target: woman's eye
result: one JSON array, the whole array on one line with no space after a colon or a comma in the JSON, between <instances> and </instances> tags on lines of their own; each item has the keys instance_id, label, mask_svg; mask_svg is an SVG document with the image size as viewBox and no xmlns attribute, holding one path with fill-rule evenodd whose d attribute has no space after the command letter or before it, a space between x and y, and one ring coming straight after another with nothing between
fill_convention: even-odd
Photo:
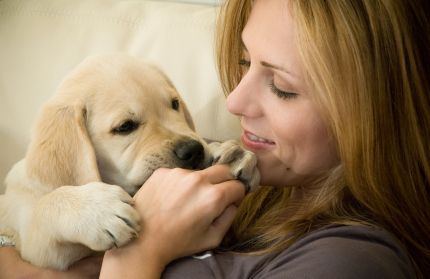
<instances>
[{"instance_id":1,"label":"woman's eye","mask_svg":"<svg viewBox=\"0 0 430 279\"><path fill-rule=\"evenodd\" d=\"M244 59L240 59L238 64L240 65L241 69L240 68L241 72L241 75L244 76L247 72L249 69L251 65L251 62L248 60Z\"/></svg>"},{"instance_id":2,"label":"woman's eye","mask_svg":"<svg viewBox=\"0 0 430 279\"><path fill-rule=\"evenodd\" d=\"M113 131L110 131L114 134L125 135L127 135L131 133L136 130L139 126L139 123L132 120L128 120L124 122L119 126L111 130Z\"/></svg>"},{"instance_id":3,"label":"woman's eye","mask_svg":"<svg viewBox=\"0 0 430 279\"><path fill-rule=\"evenodd\" d=\"M273 80L272 80L269 85L270 88L273 93L277 96L282 99L293 99L297 97L298 95L297 93L289 92L280 90L280 89L276 87Z\"/></svg>"},{"instance_id":4,"label":"woman's eye","mask_svg":"<svg viewBox=\"0 0 430 279\"><path fill-rule=\"evenodd\" d=\"M252 63L248 60L242 58L242 59L239 60L239 65L244 67L249 68L251 64Z\"/></svg>"},{"instance_id":5,"label":"woman's eye","mask_svg":"<svg viewBox=\"0 0 430 279\"><path fill-rule=\"evenodd\" d=\"M180 104L178 99L177 98L173 98L175 99L172 99L171 104L172 109L175 109L173 110L179 111Z\"/></svg>"}]
</instances>

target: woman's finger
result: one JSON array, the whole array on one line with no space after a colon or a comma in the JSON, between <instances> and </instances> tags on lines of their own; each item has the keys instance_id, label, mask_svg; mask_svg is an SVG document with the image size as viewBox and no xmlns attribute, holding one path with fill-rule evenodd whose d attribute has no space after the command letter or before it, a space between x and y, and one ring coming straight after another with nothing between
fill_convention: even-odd
<instances>
[{"instance_id":1,"label":"woman's finger","mask_svg":"<svg viewBox=\"0 0 430 279\"><path fill-rule=\"evenodd\" d=\"M213 184L217 184L226 181L230 180L234 180L235 178L231 172L229 166L227 165L223 165L219 164L221 165L215 165L199 171L199 172L207 177L209 183Z\"/></svg>"},{"instance_id":2,"label":"woman's finger","mask_svg":"<svg viewBox=\"0 0 430 279\"><path fill-rule=\"evenodd\" d=\"M209 238L213 241L212 245L214 247L218 246L224 236L231 225L236 215L237 211L237 207L234 205L230 205L223 211L221 215L220 215L214 220L209 229Z\"/></svg>"},{"instance_id":3,"label":"woman's finger","mask_svg":"<svg viewBox=\"0 0 430 279\"><path fill-rule=\"evenodd\" d=\"M241 202L245 195L245 188L243 184L243 183L238 180L229 180L231 181L227 181L213 185L213 186L222 198L224 200L220 201L220 205L224 208L231 204L236 204L237 206Z\"/></svg>"},{"instance_id":4,"label":"woman's finger","mask_svg":"<svg viewBox=\"0 0 430 279\"><path fill-rule=\"evenodd\" d=\"M69 269L69 273L84 274L90 278L98 278L100 271L103 259L103 254L98 254L98 255L85 258L80 260L72 265Z\"/></svg>"}]
</instances>

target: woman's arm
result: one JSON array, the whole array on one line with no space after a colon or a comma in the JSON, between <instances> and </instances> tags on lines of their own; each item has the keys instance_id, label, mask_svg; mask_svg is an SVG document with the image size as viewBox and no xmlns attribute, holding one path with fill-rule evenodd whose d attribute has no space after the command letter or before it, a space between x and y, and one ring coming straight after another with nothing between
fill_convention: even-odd
<instances>
[{"instance_id":1,"label":"woman's arm","mask_svg":"<svg viewBox=\"0 0 430 279\"><path fill-rule=\"evenodd\" d=\"M99 276L102 259L101 255L84 259L71 266L68 271L62 272L49 269L45 269L34 266L22 260L16 250L10 247L2 247L0 250L0 278L3 279L26 278L57 279L94 279L99 278Z\"/></svg>"},{"instance_id":2,"label":"woman's arm","mask_svg":"<svg viewBox=\"0 0 430 279\"><path fill-rule=\"evenodd\" d=\"M114 249L106 253L103 262L100 278L143 278L160 278L165 266L172 260L216 247L220 242L231 224L236 213L236 205L243 199L245 191L243 185L232 176L227 166L217 165L201 171L191 171L180 169L161 169L156 171L141 188L135 196L135 205L142 218L142 230L139 238L123 248Z\"/></svg>"}]
</instances>

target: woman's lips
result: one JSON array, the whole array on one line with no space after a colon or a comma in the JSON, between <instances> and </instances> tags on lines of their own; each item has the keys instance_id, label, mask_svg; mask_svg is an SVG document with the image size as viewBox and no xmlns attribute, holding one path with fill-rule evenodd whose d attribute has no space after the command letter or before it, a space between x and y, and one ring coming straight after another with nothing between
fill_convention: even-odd
<instances>
[{"instance_id":1,"label":"woman's lips","mask_svg":"<svg viewBox=\"0 0 430 279\"><path fill-rule=\"evenodd\" d=\"M272 141L258 136L247 131L244 131L241 137L241 140L244 145L250 149L255 149L253 150L259 149L263 149L272 148L275 144L276 143Z\"/></svg>"}]
</instances>

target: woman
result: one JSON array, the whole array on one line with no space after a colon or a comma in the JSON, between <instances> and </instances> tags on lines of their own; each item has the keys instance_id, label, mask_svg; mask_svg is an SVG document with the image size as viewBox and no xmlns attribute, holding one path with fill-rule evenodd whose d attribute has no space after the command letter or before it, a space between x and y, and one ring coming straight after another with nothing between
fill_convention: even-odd
<instances>
[{"instance_id":1,"label":"woman","mask_svg":"<svg viewBox=\"0 0 430 279\"><path fill-rule=\"evenodd\" d=\"M215 234L210 221L218 214L202 213L200 221L194 216L201 204L197 201L179 208L173 199L168 198L170 211L159 211L166 190L175 182L182 186L199 185L200 181L213 182L223 172L189 173L163 170L155 174L135 198L144 220L143 232L139 240L128 247L109 252L105 255L101 278L115 278L122 274L138 277L158 278L163 271L164 278L423 278L430 273L430 150L426 143L430 137L430 104L428 15L430 11L425 1L387 0L338 1L260 0L232 0L225 3L219 27L218 54L221 77L226 92L232 91L227 100L228 110L241 117L243 145L257 154L263 185L269 185L247 196L240 206L235 220L218 251L175 261L166 268L168 263L183 256L214 247L228 226L236 207L230 206L215 222L215 226L223 225ZM151 207L156 209L149 213L145 192L156 191ZM221 206L240 201L240 193L236 194ZM203 196L208 187L190 187ZM180 218L171 218L176 211ZM223 211L213 206L216 213ZM162 225L170 222L166 229Z\"/></svg>"},{"instance_id":2,"label":"woman","mask_svg":"<svg viewBox=\"0 0 430 279\"><path fill-rule=\"evenodd\" d=\"M430 137L429 54L430 44L427 30L429 9L425 0L302 1L298 0L226 0L219 24L218 51L220 74L226 92L231 92L227 99L228 110L241 117L243 145L257 154L263 186L243 199L244 191L240 183L232 179L226 166L217 166L195 172L180 169L156 171L135 196L136 206L143 218L142 235L128 246L106 252L100 278L295 278L423 278L430 273L430 214L429 210L430 150L426 144ZM189 256L216 247L215 251Z\"/></svg>"}]
</instances>

